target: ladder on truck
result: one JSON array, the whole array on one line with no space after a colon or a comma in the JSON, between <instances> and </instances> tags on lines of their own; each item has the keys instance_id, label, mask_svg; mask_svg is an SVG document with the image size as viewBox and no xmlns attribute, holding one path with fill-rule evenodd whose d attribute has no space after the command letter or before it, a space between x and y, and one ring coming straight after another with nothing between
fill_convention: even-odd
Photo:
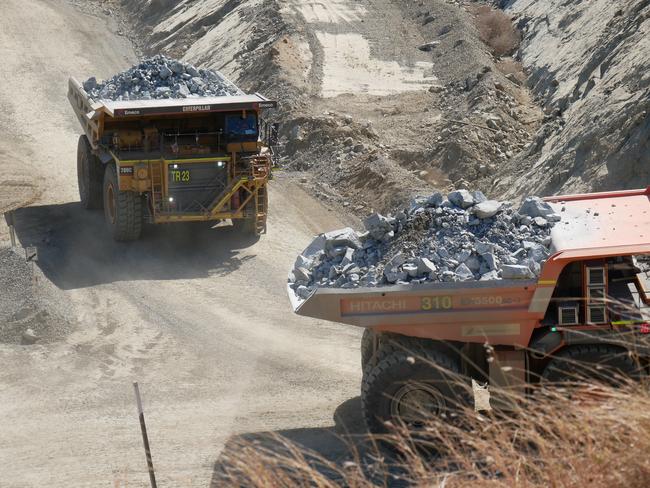
<instances>
[{"instance_id":1,"label":"ladder on truck","mask_svg":"<svg viewBox=\"0 0 650 488\"><path fill-rule=\"evenodd\" d=\"M150 168L152 191L152 208L154 216L163 210L163 186L162 163L158 162L150 162Z\"/></svg>"},{"instance_id":2,"label":"ladder on truck","mask_svg":"<svg viewBox=\"0 0 650 488\"><path fill-rule=\"evenodd\" d=\"M267 194L267 189L266 185L262 185L257 188L255 195L255 225L256 233L259 234L266 233L267 229L266 221L267 213L267 205L268 201Z\"/></svg>"},{"instance_id":3,"label":"ladder on truck","mask_svg":"<svg viewBox=\"0 0 650 488\"><path fill-rule=\"evenodd\" d=\"M256 182L263 182L260 184L256 184L254 197L255 227L257 234L266 233L267 228L266 223L268 208L268 203L267 184L270 174L270 166L268 158L254 158L252 166L252 176Z\"/></svg>"}]
</instances>

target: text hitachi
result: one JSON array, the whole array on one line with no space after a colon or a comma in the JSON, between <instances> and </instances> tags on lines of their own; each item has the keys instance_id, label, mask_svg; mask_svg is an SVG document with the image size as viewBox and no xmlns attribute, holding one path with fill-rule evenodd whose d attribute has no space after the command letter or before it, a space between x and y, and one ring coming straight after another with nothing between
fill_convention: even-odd
<instances>
[{"instance_id":1,"label":"text hitachi","mask_svg":"<svg viewBox=\"0 0 650 488\"><path fill-rule=\"evenodd\" d=\"M350 302L348 306L350 313L366 313L400 311L406 311L406 300L378 300L376 301L364 301Z\"/></svg>"}]
</instances>

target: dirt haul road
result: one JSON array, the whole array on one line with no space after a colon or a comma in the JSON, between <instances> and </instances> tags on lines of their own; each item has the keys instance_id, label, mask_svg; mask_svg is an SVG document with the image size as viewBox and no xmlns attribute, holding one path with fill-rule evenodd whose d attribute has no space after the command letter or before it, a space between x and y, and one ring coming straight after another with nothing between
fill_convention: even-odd
<instances>
[{"instance_id":1,"label":"dirt haul road","mask_svg":"<svg viewBox=\"0 0 650 488\"><path fill-rule=\"evenodd\" d=\"M143 486L148 484L131 383L135 379L141 383L157 475L168 486L209 486L226 450L242 435L274 430L316 449L335 452L337 442L326 440L336 412L356 420L359 373L358 357L359 330L302 319L291 314L285 293L286 274L296 253L320 230L338 227L342 222L283 177L272 183L269 234L254 244L244 242L231 231L194 226L151 229L142 241L121 246L109 240L99 213L84 213L77 202L75 164L78 125L65 98L67 76L108 75L128 66L136 57L126 42L106 29L105 20L84 15L61 0L32 0L27 7L21 0L4 0L0 20L0 50L5 78L0 86L2 166L18 164L6 154L21 155L19 167L42 192L35 203L17 213L20 243L38 247L41 280L50 279L58 288L77 324L74 333L53 344L26 346L0 344L0 486ZM0 226L0 241L7 241L7 229Z\"/></svg>"}]
</instances>

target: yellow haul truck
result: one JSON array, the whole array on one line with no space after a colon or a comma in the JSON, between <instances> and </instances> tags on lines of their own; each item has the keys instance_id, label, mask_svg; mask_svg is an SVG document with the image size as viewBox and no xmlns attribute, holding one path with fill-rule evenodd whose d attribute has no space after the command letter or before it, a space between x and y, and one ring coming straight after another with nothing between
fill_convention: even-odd
<instances>
[{"instance_id":1,"label":"yellow haul truck","mask_svg":"<svg viewBox=\"0 0 650 488\"><path fill-rule=\"evenodd\" d=\"M232 220L233 225L247 233L258 235L265 232L268 206L267 185L271 176L273 140L278 126L264 124L260 117L263 109L276 107L277 103L258 94L248 95L178 99L120 101L93 100L78 81L70 78L68 97L85 133L79 137L77 157L78 180L81 203L87 209L102 209L114 240L126 241L139 239L144 221L155 224L175 222Z\"/></svg>"}]
</instances>

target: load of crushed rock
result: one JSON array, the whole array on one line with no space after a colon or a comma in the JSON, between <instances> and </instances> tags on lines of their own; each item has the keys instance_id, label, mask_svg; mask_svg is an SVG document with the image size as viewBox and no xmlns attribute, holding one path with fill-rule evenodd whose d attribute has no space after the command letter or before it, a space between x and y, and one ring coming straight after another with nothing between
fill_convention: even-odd
<instances>
[{"instance_id":1,"label":"load of crushed rock","mask_svg":"<svg viewBox=\"0 0 650 488\"><path fill-rule=\"evenodd\" d=\"M84 89L93 99L112 100L110 101L127 100L171 99L242 95L242 91L220 73L209 69L199 69L192 65L160 55L143 60L138 64L106 81L98 82L94 76L83 82Z\"/></svg>"},{"instance_id":2,"label":"load of crushed rock","mask_svg":"<svg viewBox=\"0 0 650 488\"><path fill-rule=\"evenodd\" d=\"M362 233L346 228L319 235L298 257L289 276L289 285L300 298L307 298L316 287L354 288L401 284L412 284L476 280L529 279L536 277L550 253L551 229L561 218L550 205L538 197L528 197L517 211L511 203L489 200L479 191L458 190L448 194L446 198L440 193L416 198L407 209L397 212L393 217L374 213L365 220L366 231Z\"/></svg>"}]
</instances>

